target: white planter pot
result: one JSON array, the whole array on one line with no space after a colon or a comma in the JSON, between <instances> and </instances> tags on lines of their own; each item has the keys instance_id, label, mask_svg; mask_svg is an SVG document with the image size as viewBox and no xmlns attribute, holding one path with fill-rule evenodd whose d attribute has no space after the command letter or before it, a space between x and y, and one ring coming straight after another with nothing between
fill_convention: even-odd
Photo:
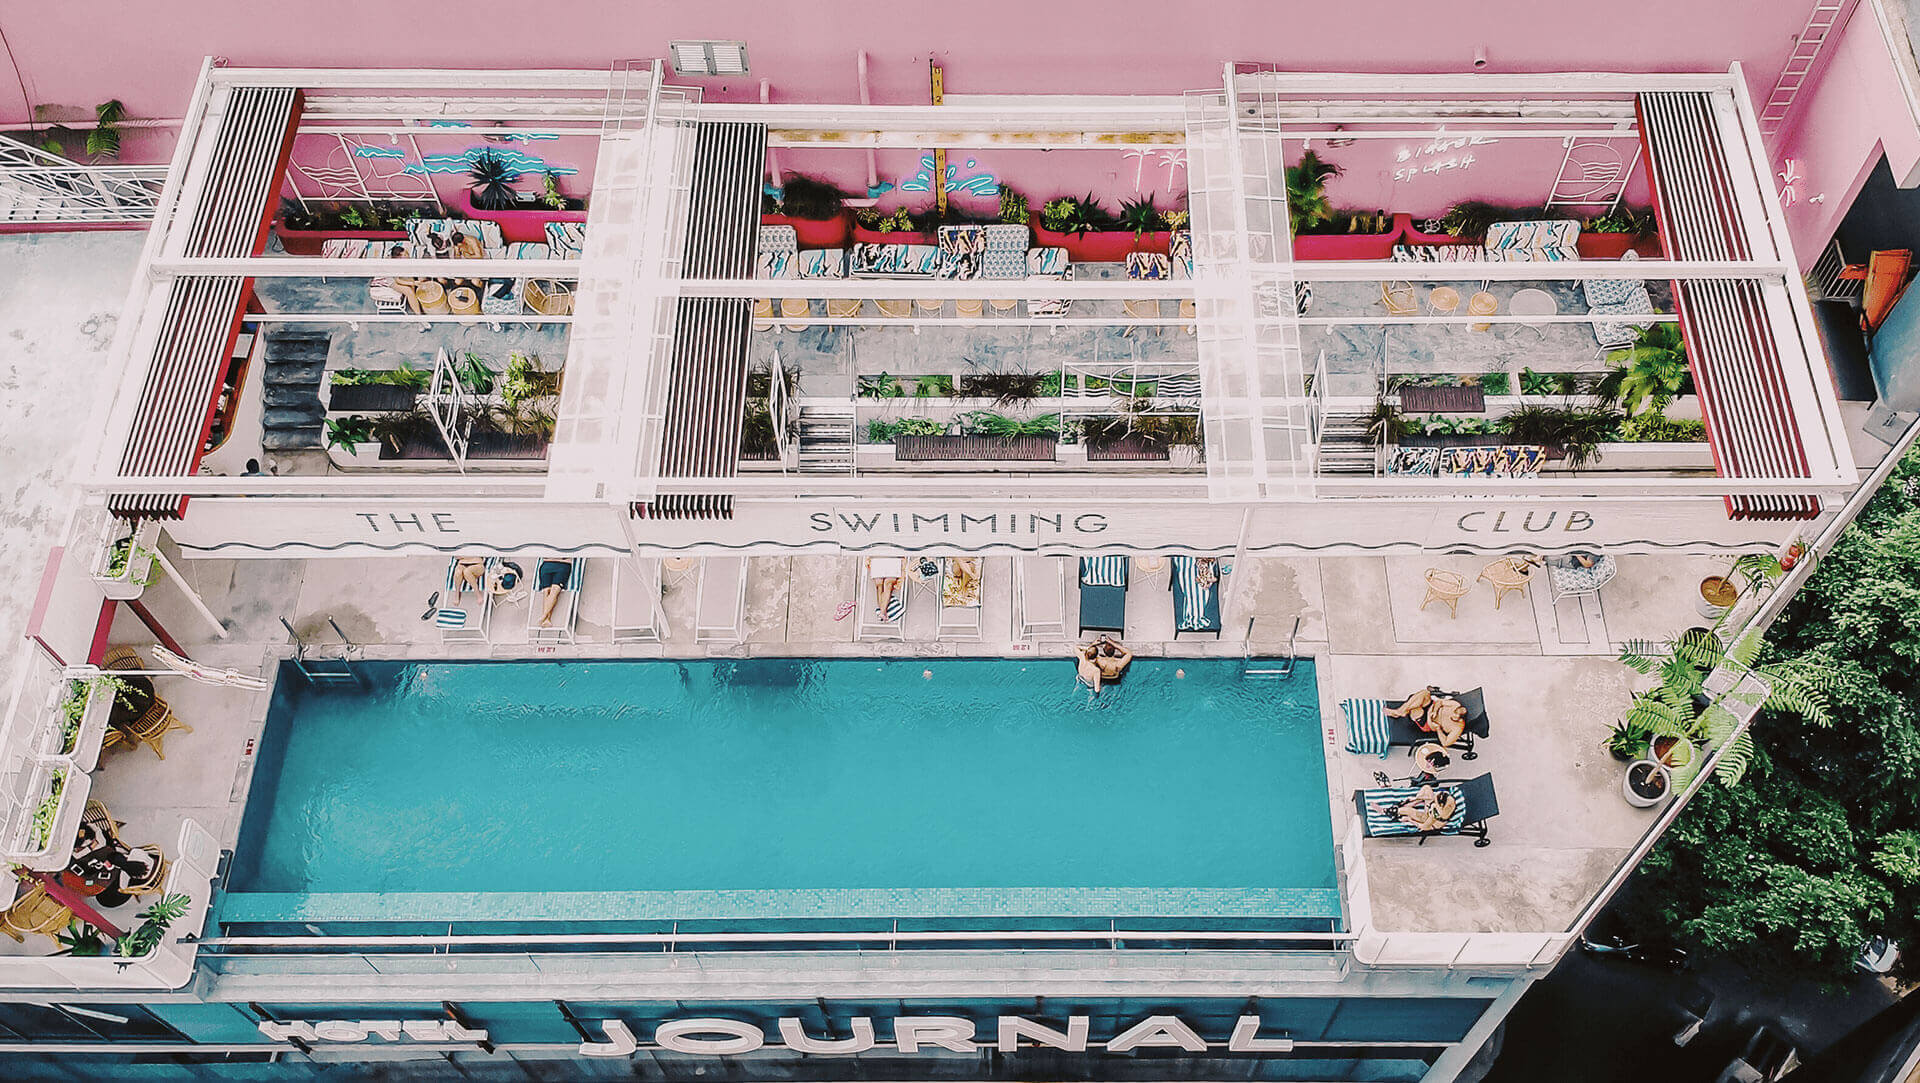
<instances>
[{"instance_id":1,"label":"white planter pot","mask_svg":"<svg viewBox=\"0 0 1920 1083\"><path fill-rule=\"evenodd\" d=\"M1670 770L1653 760L1638 760L1630 764L1622 779L1622 793L1628 803L1637 808L1651 808L1666 800L1671 795L1673 787ZM1632 785L1635 769L1644 767L1651 768L1663 782L1661 793L1650 798L1643 796L1635 791Z\"/></svg>"}]
</instances>

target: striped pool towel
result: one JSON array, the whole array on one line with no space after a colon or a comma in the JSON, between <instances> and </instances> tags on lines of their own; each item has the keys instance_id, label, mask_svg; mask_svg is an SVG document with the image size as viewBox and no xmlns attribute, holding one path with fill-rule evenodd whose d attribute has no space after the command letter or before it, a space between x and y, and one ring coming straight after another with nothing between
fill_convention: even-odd
<instances>
[{"instance_id":1,"label":"striped pool towel","mask_svg":"<svg viewBox=\"0 0 1920 1083\"><path fill-rule=\"evenodd\" d=\"M435 621L436 625L441 628L461 628L466 626L468 615L465 610L454 608L442 608L437 610Z\"/></svg>"},{"instance_id":2,"label":"striped pool towel","mask_svg":"<svg viewBox=\"0 0 1920 1083\"><path fill-rule=\"evenodd\" d=\"M1362 790L1366 833L1370 837L1384 837L1423 834L1420 830L1398 818L1396 810L1400 804L1418 794L1418 788L1396 787ZM1444 834L1457 834L1465 825L1465 798L1457 785L1436 786L1437 791L1451 793L1454 804L1454 812L1439 833Z\"/></svg>"},{"instance_id":3,"label":"striped pool towel","mask_svg":"<svg viewBox=\"0 0 1920 1083\"><path fill-rule=\"evenodd\" d=\"M890 597L885 618L887 623L898 623L903 619L905 607L904 591L897 591Z\"/></svg>"},{"instance_id":4,"label":"striped pool towel","mask_svg":"<svg viewBox=\"0 0 1920 1083\"><path fill-rule=\"evenodd\" d=\"M1385 713L1387 706L1383 699L1350 699L1341 701L1341 708L1346 719L1347 733L1346 749L1353 753L1378 755L1383 758L1388 754L1390 728Z\"/></svg>"},{"instance_id":5,"label":"striped pool towel","mask_svg":"<svg viewBox=\"0 0 1920 1083\"><path fill-rule=\"evenodd\" d=\"M1101 586L1122 587L1127 585L1127 558L1123 556L1084 557L1081 562L1081 583L1091 586Z\"/></svg>"}]
</instances>

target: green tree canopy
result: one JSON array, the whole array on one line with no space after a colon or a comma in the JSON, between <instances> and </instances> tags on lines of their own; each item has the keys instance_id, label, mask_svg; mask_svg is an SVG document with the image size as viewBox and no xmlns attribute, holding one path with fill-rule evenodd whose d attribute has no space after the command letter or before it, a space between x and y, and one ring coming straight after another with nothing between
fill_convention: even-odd
<instances>
[{"instance_id":1,"label":"green tree canopy","mask_svg":"<svg viewBox=\"0 0 1920 1083\"><path fill-rule=\"evenodd\" d=\"M1759 974L1846 977L1866 940L1881 934L1920 949L1920 701L1920 487L1919 453L1908 456L1823 562L1769 633L1760 661L1821 672L1834 725L1819 729L1792 715L1765 710L1752 727L1759 749L1743 786L1705 786L1643 863L1621 905L1621 915L1643 935L1665 934L1704 952L1730 957Z\"/></svg>"}]
</instances>

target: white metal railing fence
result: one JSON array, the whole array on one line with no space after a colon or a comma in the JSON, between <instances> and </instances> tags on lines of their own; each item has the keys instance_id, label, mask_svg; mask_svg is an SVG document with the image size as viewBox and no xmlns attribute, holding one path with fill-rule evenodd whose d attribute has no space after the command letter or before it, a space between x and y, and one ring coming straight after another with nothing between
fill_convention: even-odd
<instances>
[{"instance_id":1,"label":"white metal railing fence","mask_svg":"<svg viewBox=\"0 0 1920 1083\"><path fill-rule=\"evenodd\" d=\"M8 136L0 135L0 223L139 223L152 221L167 172L165 165L93 165L75 162Z\"/></svg>"}]
</instances>

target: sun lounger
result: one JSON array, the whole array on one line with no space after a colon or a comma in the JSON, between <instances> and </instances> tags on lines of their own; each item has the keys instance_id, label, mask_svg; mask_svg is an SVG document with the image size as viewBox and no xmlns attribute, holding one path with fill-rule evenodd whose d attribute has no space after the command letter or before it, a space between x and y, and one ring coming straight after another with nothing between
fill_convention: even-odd
<instances>
[{"instance_id":1,"label":"sun lounger","mask_svg":"<svg viewBox=\"0 0 1920 1083\"><path fill-rule=\"evenodd\" d=\"M1442 692L1444 696L1460 703L1467 713L1465 733L1455 747L1460 749L1463 760L1477 758L1475 747L1477 740L1489 736L1490 725L1484 704L1483 689L1475 688L1465 692ZM1411 746L1434 741L1436 737L1407 718L1388 717L1389 732L1388 743L1390 747ZM1402 697L1392 705L1404 703L1407 697Z\"/></svg>"},{"instance_id":2,"label":"sun lounger","mask_svg":"<svg viewBox=\"0 0 1920 1083\"><path fill-rule=\"evenodd\" d=\"M1080 606L1079 629L1082 635L1090 631L1103 632L1124 635L1129 561L1124 555L1080 558Z\"/></svg>"},{"instance_id":3,"label":"sun lounger","mask_svg":"<svg viewBox=\"0 0 1920 1083\"><path fill-rule=\"evenodd\" d=\"M661 602L661 579L659 562L651 558L636 560L628 556L614 561L610 635L612 642L662 642L666 636L668 625Z\"/></svg>"},{"instance_id":4,"label":"sun lounger","mask_svg":"<svg viewBox=\"0 0 1920 1083\"><path fill-rule=\"evenodd\" d=\"M937 635L977 639L982 637L982 580L984 557L941 558L940 606Z\"/></svg>"},{"instance_id":5,"label":"sun lounger","mask_svg":"<svg viewBox=\"0 0 1920 1083\"><path fill-rule=\"evenodd\" d=\"M1396 811L1400 803L1416 795L1419 788L1388 787L1357 790L1354 794L1356 813L1361 819L1366 838L1410 837L1419 839L1421 844L1434 835L1458 835L1474 837L1476 848L1489 845L1487 822L1500 812L1491 775L1484 774L1469 780L1441 780L1433 784L1436 790L1451 789L1455 795L1456 812L1447 825L1437 831L1421 831L1399 820Z\"/></svg>"},{"instance_id":6,"label":"sun lounger","mask_svg":"<svg viewBox=\"0 0 1920 1083\"><path fill-rule=\"evenodd\" d=\"M905 559L898 557L871 557L859 561L854 600L857 613L857 639L879 638L904 639L908 587L905 576ZM888 578L898 582L884 613L877 611L879 585Z\"/></svg>"},{"instance_id":7,"label":"sun lounger","mask_svg":"<svg viewBox=\"0 0 1920 1083\"><path fill-rule=\"evenodd\" d=\"M1220 572L1223 566L1218 560L1203 564L1199 558L1188 556L1173 556L1171 560L1171 583L1175 621L1174 636L1176 640L1183 634L1212 634L1218 639L1222 629L1220 598ZM1202 570L1210 567L1213 573L1210 581L1203 582Z\"/></svg>"},{"instance_id":8,"label":"sun lounger","mask_svg":"<svg viewBox=\"0 0 1920 1083\"><path fill-rule=\"evenodd\" d=\"M467 589L463 595L456 597L456 575L461 557L457 556L449 559L439 601L434 618L443 642L487 642L492 603L490 587L500 562L497 557L485 558L481 585Z\"/></svg>"},{"instance_id":9,"label":"sun lounger","mask_svg":"<svg viewBox=\"0 0 1920 1083\"><path fill-rule=\"evenodd\" d=\"M1024 641L1044 635L1066 638L1066 576L1063 560L1057 557L1024 556L1015 558L1013 570L1013 639Z\"/></svg>"},{"instance_id":10,"label":"sun lounger","mask_svg":"<svg viewBox=\"0 0 1920 1083\"><path fill-rule=\"evenodd\" d=\"M544 627L539 622L545 603L538 588L538 567L540 562L536 562L535 582L530 585L534 590L528 610L527 626L529 642L537 644L561 644L574 642L579 606L579 593L584 573L585 557L575 557L568 561L568 574L556 604L550 623Z\"/></svg>"},{"instance_id":11,"label":"sun lounger","mask_svg":"<svg viewBox=\"0 0 1920 1083\"><path fill-rule=\"evenodd\" d=\"M744 598L746 586L746 558L741 556L705 557L701 564L696 598L695 639L699 642L740 640L744 610Z\"/></svg>"}]
</instances>

